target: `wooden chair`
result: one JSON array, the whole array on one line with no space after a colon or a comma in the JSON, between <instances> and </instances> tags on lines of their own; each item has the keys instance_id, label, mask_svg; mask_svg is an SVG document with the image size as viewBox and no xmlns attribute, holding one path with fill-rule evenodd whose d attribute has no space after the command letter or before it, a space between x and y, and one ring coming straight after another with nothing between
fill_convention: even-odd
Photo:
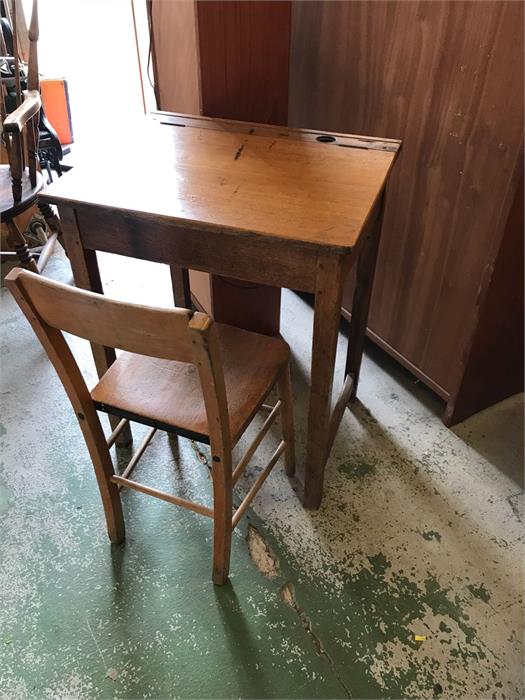
<instances>
[{"instance_id":1,"label":"wooden chair","mask_svg":"<svg viewBox=\"0 0 525 700\"><path fill-rule=\"evenodd\" d=\"M117 544L124 539L124 525L119 488L124 486L184 507L212 518L214 523L213 582L223 585L228 575L232 532L279 458L284 452L287 475L294 474L294 434L288 346L281 338L264 336L214 322L205 314L184 309L162 309L125 303L51 281L17 267L6 276L6 284L31 324L61 379L78 419L93 463L104 507L110 541ZM130 474L157 428L210 444L212 457L213 509L164 492L130 479ZM94 343L123 351L90 393L61 331L85 338ZM281 418L282 440L269 461L234 513L232 509L232 489L279 413ZM109 448L129 420L149 425L151 429L126 468L118 476L114 471ZM241 459L233 469L232 450L260 408L270 409L270 414ZM121 422L106 441L96 410L123 417ZM275 385L279 399L273 407L265 406L264 400Z\"/></svg>"},{"instance_id":2,"label":"wooden chair","mask_svg":"<svg viewBox=\"0 0 525 700\"><path fill-rule=\"evenodd\" d=\"M39 32L37 0L33 0L31 21L29 31L29 53L27 79L27 90L21 96L20 81L20 72L17 41L17 1L13 5L11 21L13 30L13 58L3 56L3 60L12 62L13 78L17 95L17 108L5 117L3 87L0 101L2 112L2 139L5 144L9 165L0 165L0 205L1 219L7 228L9 244L14 248L21 264L28 269L39 273L44 267L60 232L59 221L47 204L40 207L42 214L54 231L49 237L40 253L38 265L14 219L38 203L38 194L44 185L44 179L38 165L39 122L41 103L39 83L37 45Z\"/></svg>"}]
</instances>

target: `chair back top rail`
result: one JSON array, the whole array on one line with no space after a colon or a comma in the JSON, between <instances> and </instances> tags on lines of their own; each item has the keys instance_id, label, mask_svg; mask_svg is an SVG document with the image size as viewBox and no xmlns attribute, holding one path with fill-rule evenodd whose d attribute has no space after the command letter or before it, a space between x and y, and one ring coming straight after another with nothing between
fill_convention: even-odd
<instances>
[{"instance_id":1,"label":"chair back top rail","mask_svg":"<svg viewBox=\"0 0 525 700\"><path fill-rule=\"evenodd\" d=\"M210 441L221 450L230 445L229 419L222 361L212 320L205 314L184 309L164 309L123 302L53 281L21 268L15 268L5 277L5 283L33 327L68 392L73 403L79 402L82 395L89 395L77 364L62 334L63 331L79 336L99 345L125 350L137 354L194 364L197 368L206 409Z\"/></svg>"},{"instance_id":2,"label":"chair back top rail","mask_svg":"<svg viewBox=\"0 0 525 700\"><path fill-rule=\"evenodd\" d=\"M112 299L100 294L76 288L34 275L26 271L17 270L15 279L20 281L30 298L32 305L42 320L51 327L83 338L97 344L143 355L184 362L193 362L193 353L188 326L194 313L185 309L165 309L128 303ZM211 320L204 314L199 314L210 326Z\"/></svg>"}]
</instances>

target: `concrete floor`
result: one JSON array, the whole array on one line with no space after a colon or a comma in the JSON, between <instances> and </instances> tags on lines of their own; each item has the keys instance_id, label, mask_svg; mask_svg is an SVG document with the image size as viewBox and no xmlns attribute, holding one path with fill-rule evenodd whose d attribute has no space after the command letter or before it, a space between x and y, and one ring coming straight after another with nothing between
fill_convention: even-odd
<instances>
[{"instance_id":1,"label":"concrete floor","mask_svg":"<svg viewBox=\"0 0 525 700\"><path fill-rule=\"evenodd\" d=\"M234 538L230 585L218 589L210 583L211 529L208 519L134 492L123 493L128 537L123 547L109 546L92 467L68 401L37 340L6 290L2 290L2 424L0 428L0 697L11 698L346 698L522 698L523 396L516 396L448 431L440 421L441 404L424 387L372 345L367 349L357 403L345 414L328 466L323 504L318 512L305 511L281 465L273 472ZM187 440L173 441L157 433L135 473L147 483L209 502L208 451ZM307 303L289 291L284 293L282 331L292 348L299 462L304 456L305 420L312 312ZM169 306L171 298L167 268L101 255L103 277L112 296ZM58 251L46 269L46 275L69 283L72 277L65 257ZM72 345L88 378L95 377L87 343L74 338ZM278 438L274 433L247 473L253 477ZM137 440L145 429L133 426ZM339 361L345 350L342 335Z\"/></svg>"}]
</instances>

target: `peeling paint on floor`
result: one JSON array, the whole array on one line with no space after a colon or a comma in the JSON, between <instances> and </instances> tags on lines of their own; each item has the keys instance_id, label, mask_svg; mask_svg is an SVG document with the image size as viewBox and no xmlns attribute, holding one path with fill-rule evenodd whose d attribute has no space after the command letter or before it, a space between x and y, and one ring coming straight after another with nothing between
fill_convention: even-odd
<instances>
[{"instance_id":1,"label":"peeling paint on floor","mask_svg":"<svg viewBox=\"0 0 525 700\"><path fill-rule=\"evenodd\" d=\"M246 539L249 553L252 559L261 573L268 579L276 579L279 575L279 567L278 562L263 537L257 529L257 528L250 524L248 526Z\"/></svg>"},{"instance_id":2,"label":"peeling paint on floor","mask_svg":"<svg viewBox=\"0 0 525 700\"><path fill-rule=\"evenodd\" d=\"M119 548L108 544L95 480L78 425L60 385L30 329L6 291L2 289L2 411L0 431L0 697L10 698L173 698L307 698L522 698L523 622L523 396L514 397L448 431L440 422L441 405L427 390L373 346L368 346L357 400L345 414L327 468L324 499L319 511L306 511L300 503L297 480L287 478L281 465L272 472L234 537L230 583L220 589L211 584L211 523L198 515L130 491L123 494L128 539ZM210 505L211 499L209 448L157 433L135 473L149 484ZM298 463L304 463L311 309L304 299L284 291L282 331L292 348ZM101 255L102 275L114 296L168 307L172 302L168 268ZM274 449L279 431L275 425L239 482L238 503ZM67 259L57 250L45 271L50 277L71 282ZM96 378L88 344L73 338L73 348L91 382ZM338 353L339 379L342 374L345 340L342 333ZM145 431L141 426L132 425L136 445ZM130 451L114 451L115 459L124 464ZM257 425L236 449L241 453Z\"/></svg>"}]
</instances>

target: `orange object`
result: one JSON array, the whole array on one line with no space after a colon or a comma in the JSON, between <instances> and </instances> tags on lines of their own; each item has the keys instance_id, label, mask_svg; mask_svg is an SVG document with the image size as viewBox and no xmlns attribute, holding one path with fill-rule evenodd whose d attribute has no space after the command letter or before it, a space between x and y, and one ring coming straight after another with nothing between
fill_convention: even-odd
<instances>
[{"instance_id":1,"label":"orange object","mask_svg":"<svg viewBox=\"0 0 525 700\"><path fill-rule=\"evenodd\" d=\"M62 145L73 143L73 133L69 103L69 97L66 79L42 79L40 83L42 100L46 117L54 128Z\"/></svg>"}]
</instances>

